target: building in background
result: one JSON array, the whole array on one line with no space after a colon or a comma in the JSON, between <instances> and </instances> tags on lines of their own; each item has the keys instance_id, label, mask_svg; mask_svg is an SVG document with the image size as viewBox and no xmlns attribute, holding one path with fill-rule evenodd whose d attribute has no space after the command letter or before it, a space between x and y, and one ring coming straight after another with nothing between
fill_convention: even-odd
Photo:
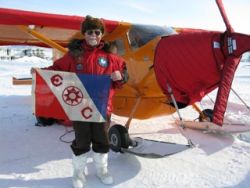
<instances>
[{"instance_id":1,"label":"building in background","mask_svg":"<svg viewBox=\"0 0 250 188\"><path fill-rule=\"evenodd\" d=\"M52 49L48 48L39 47L27 46L0 46L0 60L13 60L24 57L25 56L31 57L34 56L44 59L51 60L53 55L53 53Z\"/></svg>"}]
</instances>

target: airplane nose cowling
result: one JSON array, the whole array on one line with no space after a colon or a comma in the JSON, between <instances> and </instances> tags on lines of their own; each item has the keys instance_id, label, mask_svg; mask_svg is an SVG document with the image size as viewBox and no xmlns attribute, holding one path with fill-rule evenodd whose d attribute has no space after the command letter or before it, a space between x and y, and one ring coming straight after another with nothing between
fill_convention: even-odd
<instances>
[{"instance_id":1,"label":"airplane nose cowling","mask_svg":"<svg viewBox=\"0 0 250 188\"><path fill-rule=\"evenodd\" d=\"M241 55L245 52L250 50L250 36L238 33L227 33L212 32L201 30L188 30L177 35L174 35L162 38L156 47L154 65L156 78L164 93L168 95L167 84L172 88L176 101L186 104L192 104L195 102L199 101L207 94L217 87L219 87L213 113L213 122L218 125L222 125L232 82L235 72L240 61Z\"/></svg>"},{"instance_id":2,"label":"airplane nose cowling","mask_svg":"<svg viewBox=\"0 0 250 188\"><path fill-rule=\"evenodd\" d=\"M167 84L169 84L173 91L174 96L177 102L186 104L188 105L201 100L205 95L217 87L220 79L220 70L222 69L224 62L224 57L220 48L221 33L201 30L187 30L179 34L163 37L159 42L156 48L155 53L154 66L156 78L160 86L165 94L168 95Z\"/></svg>"}]
</instances>

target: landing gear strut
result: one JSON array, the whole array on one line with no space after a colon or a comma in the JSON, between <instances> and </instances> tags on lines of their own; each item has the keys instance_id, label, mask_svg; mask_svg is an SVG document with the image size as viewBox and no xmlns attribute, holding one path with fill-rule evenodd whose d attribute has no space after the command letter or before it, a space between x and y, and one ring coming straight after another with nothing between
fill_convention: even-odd
<instances>
[{"instance_id":1,"label":"landing gear strut","mask_svg":"<svg viewBox=\"0 0 250 188\"><path fill-rule=\"evenodd\" d=\"M129 118L124 126L118 124L111 126L108 132L108 136L110 143L110 147L113 151L118 152L122 152L122 148L128 149L127 148L130 146L135 146L138 144L130 138L128 132L130 124L138 106L141 100L141 97L137 98L136 102L130 114Z\"/></svg>"}]
</instances>

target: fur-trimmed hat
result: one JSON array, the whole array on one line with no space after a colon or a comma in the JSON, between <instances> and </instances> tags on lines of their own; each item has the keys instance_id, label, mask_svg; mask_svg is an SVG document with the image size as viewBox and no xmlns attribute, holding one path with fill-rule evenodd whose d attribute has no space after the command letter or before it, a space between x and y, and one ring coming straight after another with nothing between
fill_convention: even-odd
<instances>
[{"instance_id":1,"label":"fur-trimmed hat","mask_svg":"<svg viewBox=\"0 0 250 188\"><path fill-rule=\"evenodd\" d=\"M87 30L100 29L103 34L104 32L104 25L102 21L100 19L92 17L93 16L87 15L84 21L82 22L81 27L81 33L84 34Z\"/></svg>"}]
</instances>

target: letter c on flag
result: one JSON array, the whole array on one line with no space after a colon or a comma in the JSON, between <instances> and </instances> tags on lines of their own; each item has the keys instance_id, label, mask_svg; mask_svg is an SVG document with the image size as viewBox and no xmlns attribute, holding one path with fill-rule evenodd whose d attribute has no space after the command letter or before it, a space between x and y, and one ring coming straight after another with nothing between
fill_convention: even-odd
<instances>
[{"instance_id":1,"label":"letter c on flag","mask_svg":"<svg viewBox=\"0 0 250 188\"><path fill-rule=\"evenodd\" d=\"M93 110L89 107L85 107L81 112L83 117L86 119L88 119L92 117L92 114Z\"/></svg>"},{"instance_id":2,"label":"letter c on flag","mask_svg":"<svg viewBox=\"0 0 250 188\"><path fill-rule=\"evenodd\" d=\"M57 74L53 76L52 75L51 80L52 84L57 87L61 85L62 84L62 80L63 80L62 76L61 76L58 74Z\"/></svg>"}]
</instances>

